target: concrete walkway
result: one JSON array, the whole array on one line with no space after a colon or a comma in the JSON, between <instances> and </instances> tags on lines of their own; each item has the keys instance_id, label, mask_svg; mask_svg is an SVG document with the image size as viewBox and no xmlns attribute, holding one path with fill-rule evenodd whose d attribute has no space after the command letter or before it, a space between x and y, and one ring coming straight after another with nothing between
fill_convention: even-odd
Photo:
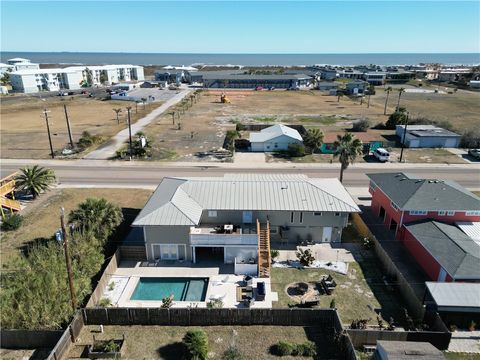
<instances>
[{"instance_id":1,"label":"concrete walkway","mask_svg":"<svg viewBox=\"0 0 480 360\"><path fill-rule=\"evenodd\" d=\"M265 153L245 152L236 152L234 155L234 163L239 166L241 165L244 166L252 166L252 165L256 166L265 165L266 163Z\"/></svg>"},{"instance_id":2,"label":"concrete walkway","mask_svg":"<svg viewBox=\"0 0 480 360\"><path fill-rule=\"evenodd\" d=\"M475 353L480 354L480 331L456 331L452 333L452 337L448 349L449 352Z\"/></svg>"},{"instance_id":3,"label":"concrete walkway","mask_svg":"<svg viewBox=\"0 0 480 360\"><path fill-rule=\"evenodd\" d=\"M128 127L115 135L106 145L95 150L86 155L83 159L94 160L105 160L110 159L115 156L116 151L129 139L129 131ZM131 126L132 136L148 125L156 118L172 106L179 102L192 91L190 90L182 90L159 107L154 110Z\"/></svg>"}]
</instances>

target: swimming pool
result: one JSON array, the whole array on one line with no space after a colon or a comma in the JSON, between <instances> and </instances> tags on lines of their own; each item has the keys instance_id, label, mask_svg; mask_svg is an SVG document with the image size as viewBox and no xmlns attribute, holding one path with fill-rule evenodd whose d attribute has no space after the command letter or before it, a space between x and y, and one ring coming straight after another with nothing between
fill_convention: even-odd
<instances>
[{"instance_id":1,"label":"swimming pool","mask_svg":"<svg viewBox=\"0 0 480 360\"><path fill-rule=\"evenodd\" d=\"M159 278L141 277L130 299L131 300L155 300L159 301L173 294L174 298L174 301L203 301L205 300L208 283L208 278Z\"/></svg>"}]
</instances>

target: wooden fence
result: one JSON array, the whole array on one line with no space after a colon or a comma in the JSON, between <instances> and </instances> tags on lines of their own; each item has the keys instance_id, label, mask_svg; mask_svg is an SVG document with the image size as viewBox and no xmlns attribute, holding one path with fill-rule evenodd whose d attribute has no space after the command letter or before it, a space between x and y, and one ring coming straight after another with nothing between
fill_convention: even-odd
<instances>
[{"instance_id":1,"label":"wooden fence","mask_svg":"<svg viewBox=\"0 0 480 360\"><path fill-rule=\"evenodd\" d=\"M425 314L425 308L420 300L416 295L413 289L386 252L380 243L371 232L359 214L354 213L352 216L352 223L362 237L368 237L374 242L374 251L381 263L386 273L390 276L396 279L396 284L409 312L411 314L417 319L423 319Z\"/></svg>"},{"instance_id":2,"label":"wooden fence","mask_svg":"<svg viewBox=\"0 0 480 360\"><path fill-rule=\"evenodd\" d=\"M86 307L91 307L95 306L102 296L105 288L108 284L112 275L117 269L118 265L120 261L120 249L117 249L105 268L102 275L90 297L87 303Z\"/></svg>"},{"instance_id":3,"label":"wooden fence","mask_svg":"<svg viewBox=\"0 0 480 360\"><path fill-rule=\"evenodd\" d=\"M0 329L0 343L2 348L15 349L33 349L41 347L49 348L53 348L63 334L65 330L18 330Z\"/></svg>"},{"instance_id":4,"label":"wooden fence","mask_svg":"<svg viewBox=\"0 0 480 360\"><path fill-rule=\"evenodd\" d=\"M120 251L120 258L122 259L139 260L145 260L147 259L145 246L141 245L143 246L121 246L119 247Z\"/></svg>"}]
</instances>

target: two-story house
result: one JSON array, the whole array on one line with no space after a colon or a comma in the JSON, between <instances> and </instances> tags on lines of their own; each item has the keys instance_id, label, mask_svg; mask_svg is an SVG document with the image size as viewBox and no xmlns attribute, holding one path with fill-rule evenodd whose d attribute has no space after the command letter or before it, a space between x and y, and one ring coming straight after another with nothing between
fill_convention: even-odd
<instances>
[{"instance_id":1,"label":"two-story house","mask_svg":"<svg viewBox=\"0 0 480 360\"><path fill-rule=\"evenodd\" d=\"M404 230L402 225L428 218L450 224L463 221L476 222L480 221L480 198L453 181L445 180L425 179L419 178L411 174L401 173L374 173L366 175L370 178L369 192L372 196L371 206L373 213L382 218L384 225L397 233L397 239L402 239Z\"/></svg>"},{"instance_id":2,"label":"two-story house","mask_svg":"<svg viewBox=\"0 0 480 360\"><path fill-rule=\"evenodd\" d=\"M349 213L360 211L355 202L340 182L336 179L310 178L304 175L262 174L225 174L223 177L181 178L164 178L135 220L132 225L143 228L147 259L152 260L180 260L196 262L204 260L218 260L224 263L233 263L235 259L243 261L257 261L262 241L261 231L268 230L269 246L274 247L284 242L293 245L302 241L317 242L341 242L342 229L347 225Z\"/></svg>"}]
</instances>

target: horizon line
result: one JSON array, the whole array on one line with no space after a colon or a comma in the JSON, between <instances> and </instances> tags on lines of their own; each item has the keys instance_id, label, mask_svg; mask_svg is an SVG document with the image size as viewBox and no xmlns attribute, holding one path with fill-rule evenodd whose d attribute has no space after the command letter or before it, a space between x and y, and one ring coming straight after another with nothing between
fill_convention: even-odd
<instances>
[{"instance_id":1,"label":"horizon line","mask_svg":"<svg viewBox=\"0 0 480 360\"><path fill-rule=\"evenodd\" d=\"M0 53L7 53L11 52L22 53L56 53L60 54L69 53L75 54L84 53L111 54L155 54L168 55L172 54L179 55L177 54L194 55L360 55L383 54L426 54L424 55L433 54L478 54L480 57L480 52L350 52L339 52L317 53L291 53L273 52L269 53L267 52L263 53L249 52L240 53L226 52L135 52L113 51L40 51L14 50L0 50Z\"/></svg>"}]
</instances>

